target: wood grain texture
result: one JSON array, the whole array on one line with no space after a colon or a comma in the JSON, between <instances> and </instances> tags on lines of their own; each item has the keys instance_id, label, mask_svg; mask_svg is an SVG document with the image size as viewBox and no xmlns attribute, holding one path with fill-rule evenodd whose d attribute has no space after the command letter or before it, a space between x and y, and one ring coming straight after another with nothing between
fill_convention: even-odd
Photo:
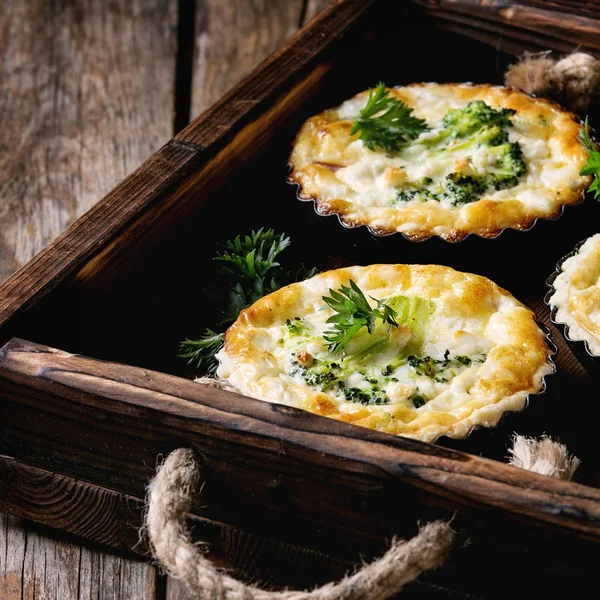
<instances>
[{"instance_id":1,"label":"wood grain texture","mask_svg":"<svg viewBox=\"0 0 600 600\"><path fill-rule=\"evenodd\" d=\"M62 2L6 2L0 14L0 145L2 149L0 163L0 274L3 280L15 267L23 265L172 136L176 6L167 0L102 2L66 0Z\"/></svg>"},{"instance_id":2,"label":"wood grain texture","mask_svg":"<svg viewBox=\"0 0 600 600\"><path fill-rule=\"evenodd\" d=\"M110 106L102 106L95 112L91 110L90 119L79 125L80 129L77 133L80 139L74 140L69 147L74 156L78 156L80 161L79 170L69 181L71 185L79 186L78 191L84 190L86 194L82 201L78 196L76 200L79 204L65 218L61 223L44 238L35 230L34 235L38 245L36 250L63 229L65 225L84 210L102 194L156 147L156 139L158 135L165 139L164 132L167 112L169 126L172 119L172 86L162 86L160 93L156 93L155 81L161 81L165 80L164 73L156 73L156 67L162 65L161 61L154 60L148 56L148 48L151 50L165 38L159 34L147 47L140 52L137 48L133 47L124 53L125 59L131 61L133 56L139 59L141 53L143 62L146 67L154 67L154 71L149 80L153 89L151 93L144 90L136 89L135 85L127 87L130 83L129 79L135 79L136 73L130 73L128 78L118 82L121 86L120 93L112 99L114 104ZM267 15L261 14L257 23L258 31L247 31L249 38L255 37L261 42L251 49L259 54L258 58L262 59L264 53L269 51L281 41L271 36L279 30L276 20L273 31L263 31L269 28L269 20ZM107 181L102 177L98 177L96 172L93 182L102 187L95 188L91 187L86 178L91 167L88 158L92 152L82 145L86 142L97 151L99 145L95 141L99 142L101 150L103 142L107 147L107 155L99 165L97 159L92 163L97 172L98 167L106 169L101 174L112 177L113 181ZM98 86L104 82L98 79L97 73L103 73L106 68L106 64L94 65L93 73L88 73L91 63L88 62L82 66L81 76L84 80L77 83L80 92L85 95L88 84L93 83ZM76 246L78 253L82 249L81 245L85 245L87 241L95 241L96 234L90 235L89 230L86 226L86 236L73 244L61 244L60 239L53 249L55 256L66 258L73 255L73 250ZM157 7L153 4L147 8L153 13L154 22L148 26L141 18L142 26L146 27L146 32L150 35L154 34L153 27L164 27L167 34L172 36L172 32L169 28L173 22L167 23L159 11L153 11ZM150 108L154 107L162 110L162 114L154 115L157 122L151 123L145 121L147 116L140 108L139 103L134 102L135 95L141 95L143 100L142 104L150 104ZM114 214L118 204L112 204L107 212L99 212L91 222L93 228L109 224L108 214ZM22 283L31 283L39 289L38 283L44 279L39 275L43 268L36 271L33 283L30 278L19 280L16 286L9 288L3 298L14 300L10 291L22 287ZM173 153L167 152L158 158L158 172L162 174L161 167L178 168L173 159ZM14 260L9 260L8 253L3 252L2 261L3 273L10 274L20 264ZM115 38L114 32L98 29L106 34L103 42L111 45L112 52L116 53L122 50ZM47 146L52 144L52 140L59 136L64 136L64 123L57 123L55 130L48 132ZM72 73L67 70L60 82L68 87L74 80ZM108 127L104 128L92 117L99 115L107 119ZM144 181L131 181L133 188L141 187L143 194L144 184L148 182L147 176ZM246 54L243 58L246 62L244 69L249 68L256 59ZM138 131L134 131L136 123L129 123L128 119L133 120L138 117L143 121L137 124L144 135L140 135ZM65 189L54 186L53 191L58 192L60 200L64 200ZM78 105L79 114L83 114L87 119L86 107ZM139 16L139 7L135 4L132 8L133 16ZM110 101L111 97L106 97L108 87L100 89L104 94L103 100ZM135 36L135 27L125 21L124 26L130 28ZM91 17L84 6L83 19ZM55 520L53 525L63 527L65 523ZM123 597L134 598L131 592L123 593ZM68 27L70 17L68 13L64 18ZM150 178L149 184L161 187ZM45 165L49 169L53 166L51 160ZM60 154L60 161L65 160L64 153ZM65 119L72 114L67 109ZM95 586L97 593L101 593L96 582ZM116 77L125 74L118 70ZM87 51L93 54L94 50L93 46ZM294 30L295 26L287 31L286 35ZM111 52L106 52L107 55L114 57ZM36 177L44 174L35 172ZM114 161L121 161L117 166ZM115 597L122 597L115 592ZM124 58L119 56L117 62ZM51 80L61 79L57 76ZM220 40L213 39L217 44ZM109 21L109 27L114 24ZM32 211L38 210L33 206ZM264 46L270 43L271 47ZM138 35L138 40L143 37ZM118 147L118 152L113 151ZM82 180L77 180L78 175ZM294 15L297 21L298 15ZM82 100L79 96L76 100ZM144 148L150 148L147 152ZM150 136L146 135L149 131Z\"/></svg>"},{"instance_id":3,"label":"wood grain texture","mask_svg":"<svg viewBox=\"0 0 600 600\"><path fill-rule=\"evenodd\" d=\"M100 2L67 0L59 2L5 2L0 13L0 188L0 283L57 237L70 224L171 137L174 112L174 88L176 5L166 0ZM6 545L2 556L13 561L0 567L0 587L8 586L8 598L44 599L125 598L144 600L154 597L154 568L39 535L16 520L0 516L3 521L1 545ZM2 300L15 300L8 289ZM74 249L62 246L63 256Z\"/></svg>"},{"instance_id":4,"label":"wood grain texture","mask_svg":"<svg viewBox=\"0 0 600 600\"><path fill-rule=\"evenodd\" d=\"M452 509L467 507L473 512L495 510L497 518L511 517L538 525L555 526L576 536L600 542L600 490L529 473L501 463L399 437L393 437L292 409L205 387L183 379L138 368L94 360L15 339L2 349L0 375L2 380L1 451L43 467L52 464L74 477L94 478L94 483L141 496L155 456L172 446L193 446L202 458L211 490L222 504L194 514L233 524L241 512L261 509L286 518L293 514L297 524L315 522L368 538L402 525L396 518L414 520L419 514L411 514L410 501L419 500L417 506L441 506ZM390 517L378 513L397 493L404 494L406 515ZM344 520L338 523L342 506L331 498L375 503L367 516L350 504L343 507ZM242 494L247 501L230 515L225 504ZM380 489L380 498L374 498L372 490ZM308 496L313 499L307 504L299 500ZM142 420L144 428L135 427Z\"/></svg>"},{"instance_id":5,"label":"wood grain texture","mask_svg":"<svg viewBox=\"0 0 600 600\"><path fill-rule=\"evenodd\" d=\"M139 534L144 506L143 500L122 494L28 465L0 455L0 510L9 510L13 515L35 521L49 527L71 534L69 541L73 542L73 536L116 549L128 557L135 553L147 559L148 550L145 538ZM234 569L240 577L270 585L277 584L302 586L306 582L323 582L332 577L340 577L354 566L354 562L341 560L313 550L270 539L222 524L191 517L190 524L196 538L207 544L208 555L216 565ZM17 572L17 567L11 564L8 571ZM1 540L16 537L6 534ZM74 570L71 578L78 579ZM68 549L70 544L62 541ZM4 542L0 541L0 552Z\"/></svg>"},{"instance_id":6,"label":"wood grain texture","mask_svg":"<svg viewBox=\"0 0 600 600\"><path fill-rule=\"evenodd\" d=\"M126 262L137 252L127 245L136 241L150 243L159 230L163 232L178 219L183 221L198 204L195 200L199 183L205 184L210 172L222 175L225 170L220 152L227 143L232 143L226 153L238 161L248 145L256 145L259 140L251 138L260 134L263 145L273 133L266 108L278 101L275 113L281 119L285 110L289 110L317 90L317 85L327 74L327 65L320 65L316 59L327 46L342 36L367 9L373 0L338 0L339 11L325 10L300 37L294 37L284 48L264 62L250 79L234 88L216 105L184 130L170 143L152 157L29 263L28 267L11 277L0 289L0 327L27 309L77 269L86 268L86 262L95 254L95 262L87 271L84 278L102 263L109 264L115 257L100 254L100 249L116 250ZM261 123L254 125L260 109L264 110ZM182 179L192 171L196 175ZM306 67L310 64L314 65L312 71ZM169 189L170 198L164 198ZM175 190L175 182L181 183Z\"/></svg>"},{"instance_id":7,"label":"wood grain texture","mask_svg":"<svg viewBox=\"0 0 600 600\"><path fill-rule=\"evenodd\" d=\"M98 265L98 261L115 257L122 257L134 250L134 243L138 236L143 234L148 224L152 224L152 217L155 221L167 216L171 208L175 209L182 204L178 201L182 196L175 195L171 204L166 204L160 209L154 211L154 216L147 219L138 218L148 208L157 209L156 204L165 198L165 192L170 185L181 184L188 187L188 196L192 198L196 190L200 190L205 182L204 177L188 177L182 173L187 169L193 170L197 165L195 161L196 154L193 148L176 146L172 146L161 154L158 161L154 163L150 171L157 172L159 176L153 180L154 190L145 189L143 193L138 197L139 203L135 205L133 212L125 212L133 207L126 202L122 212L113 221L112 212L118 211L123 201L127 201L128 197L131 193L135 194L136 186L142 180L138 180L130 187L122 188L122 195L114 195L110 211L96 214L96 220L92 222L91 236L99 236L100 243L94 246L94 241L86 239L85 235L80 235L76 243L71 246L67 244L59 245L53 250L54 258L59 259L54 265L60 278L65 272L67 276L83 265L92 266L79 272L83 280L88 277ZM192 143L207 144L199 146L203 150L209 150L212 155L212 159L215 160L216 153L222 145L231 141L233 135L237 135L243 130L239 123L248 123L262 115L271 116L268 111L268 104L281 97L279 86L283 85L273 73L267 70L267 86L274 86L266 90L266 94L260 95L265 91L258 86L249 89L249 95L233 96L235 101L231 111L219 115L224 119L219 122L217 127L212 123L215 130L215 137L205 136L199 136L193 139ZM208 23L199 21L199 25L206 25L203 35L211 39L210 44L224 42L223 47L215 50L214 60L222 65L211 73L207 63L203 63L207 70L202 73L213 83L200 92L209 93L213 89L221 85L226 88L233 82L233 78L228 79L230 72L237 72L238 66L240 73L249 67L251 62L246 54L240 53L229 44L230 37L220 39L219 32L221 31L216 23L210 19ZM256 9L247 5L243 8L240 1L236 0L235 4L238 10L256 10L256 23L262 33L256 34L248 29L244 36L239 41L243 48L255 50L258 56L269 52L268 47L275 35L283 35L285 21L286 23L293 11L289 8L296 5L295 1L288 4L291 6L278 6L273 10L277 10L281 17L282 22L271 23L261 11L273 2L261 2L253 3ZM263 538L258 539L255 534L247 532L243 533L239 532L223 535L223 539L228 540L229 546L233 556L244 565L256 573L258 569L258 560L262 557L274 558L280 550L283 558L288 561L296 556L295 550L286 549L284 545L276 545L267 552L261 552L261 547L263 550L266 544ZM39 271L30 272L29 277L20 280L20 284L28 286L33 283L33 287L28 287L28 293L23 297L27 303L31 296L33 304L44 294L44 285L50 285L49 279L43 279L48 272L41 267ZM318 36L306 39L306 43L296 50L306 52L306 56L301 53L294 60L290 59L290 54L286 55L289 60L286 64L288 69L302 69L315 57L309 53L324 46L320 46ZM161 436L166 435L168 439L160 448L168 449L179 440L162 429L158 434L150 432L147 441L148 447L139 449L143 450L140 455L153 457L152 450L153 446ZM480 27L480 22L475 18L472 28L473 32L491 31L491 28L499 27L496 33L485 33L493 40L498 38L498 33L506 37L503 27L508 31L514 30L511 26L505 26L498 21L491 24L486 23L484 27ZM93 568L87 569L93 571L96 583L90 584L89 589L94 591L87 594L91 597L97 597L103 595L98 581L108 576L100 564ZM53 493L61 488L61 484L56 479L56 475L52 475L52 479L45 479L44 483L37 481L35 485L39 485L41 490L47 490L48 495L46 498L42 493L41 500L54 498ZM379 494L382 488L377 486L380 479L376 474L374 478L370 476L365 476L359 480L364 488L374 494ZM102 247L116 246L119 233L127 229L129 233L128 237L121 238L123 243L117 254L107 254L103 255L97 251ZM269 494L273 496L290 494L290 489L279 481L276 486L265 478L261 480L267 486L271 483L272 487L267 489ZM554 44L564 43L567 48L571 42L565 42L550 36L547 43L542 33L538 33L536 39L550 48ZM318 0L309 0L305 5L305 14L307 18L316 12L316 5L324 4ZM80 512L67 503L69 499L65 498L63 506L70 506L70 511L73 517L80 515L83 519L79 519L80 523L88 527L91 536L92 531ZM182 171L163 185L160 178L168 171L168 167ZM7 274L16 264L14 257L4 262L4 255L0 261L0 277L2 273L2 265L9 265L4 269ZM108 451L118 447L120 437L123 431L119 431L119 436L110 439L104 438L108 442L105 448ZM466 25L460 20L468 17L461 13L457 22L445 21L447 25L456 27L459 32ZM90 417L91 413L86 413L86 409L77 404L75 393L75 404L57 405L64 406L66 412L77 406L81 409L84 417ZM97 501L91 500L93 506L98 506L102 503L107 504L102 498L106 498L105 494L95 490ZM55 519L56 526L66 528L67 520L59 520L63 515L54 513L50 516ZM213 6L213 18L219 18L223 9L215 3L207 3ZM118 589L117 580L113 579L113 583L107 582L103 584L112 593ZM344 507L344 516L351 515L357 510L358 503L354 506ZM167 583L167 593L172 597L178 597L179 591ZM40 395L36 400L50 399L54 397L45 390L39 391ZM240 466L236 464L230 472L222 471L223 481L228 476L236 473ZM231 28L231 24L235 21L236 17L230 13L226 15L227 27ZM122 588L118 593L123 597L137 598L129 591L129 596L125 595L128 588ZM93 435L94 426L92 417L92 424L86 422L85 427L90 427L88 434ZM88 488L79 482L80 487L73 487L83 494ZM531 41L534 35L526 31L522 39ZM181 161L172 159L174 151L181 152ZM218 177L224 177L226 171L222 170L215 175L215 183L218 183ZM69 257L70 252L84 256L81 262L78 257L72 262L73 255ZM41 288L36 286L39 272L43 275ZM67 465L70 458L66 453L61 457L59 452L59 460L64 460ZM144 589L144 579L138 579L138 590ZM262 455L258 456L253 468L259 468ZM248 139L245 143L238 146L239 152L248 147ZM111 563L108 568L118 572L120 567ZM4 254L5 243L0 240L0 253ZM12 391L20 388L20 383L10 382L16 386L8 389ZM39 455L49 452L48 448L39 448ZM62 194L64 188L56 185L53 187ZM102 418L112 419L114 415L102 414ZM133 419L128 425L131 430L136 426ZM108 526L106 532L115 532L114 527ZM408 501L401 496L395 495L396 500ZM33 499L35 486L28 492ZM576 4L573 2L556 2L555 4ZM329 24L332 31L336 31L331 20ZM410 501L410 494L408 500L409 507L416 508ZM249 110L249 114L242 114L244 107ZM142 481L148 469L140 477L138 483ZM83 452L92 452L87 448L83 447ZM235 461L235 454L231 453L230 458ZM127 450L129 441L125 441L124 446ZM42 519L38 514L37 518L32 512L31 517ZM515 49L520 43L518 39L515 43ZM117 118L117 110L111 119ZM486 547L482 546L482 553L486 552ZM87 262L89 257L93 257L91 263ZM528 2L532 5L536 3L539 7L541 3ZM122 100L128 98L124 92ZM91 455L85 458L91 462ZM210 171L205 171L203 175L207 173L210 177ZM353 473L350 478L354 478L357 473ZM298 564L303 564L301 556ZM492 490L492 494L501 490ZM135 577L126 576L135 581ZM310 584L311 580L306 580L306 584ZM256 131L250 127L249 132ZM34 411L30 415L34 419ZM162 170L166 163L167 169ZM465 499L459 498L458 503ZM85 234L85 229L79 233ZM183 139L186 143L191 140ZM50 375L50 382L54 375ZM228 509L235 508L229 505ZM70 485L75 483L72 479ZM323 30L318 30L323 35ZM274 124L279 126L279 121ZM18 305L13 303L13 308ZM263 572L268 574L268 569ZM30 392L35 396L36 392ZM117 415L117 421L121 418ZM455 497L451 501L457 501ZM361 503L363 510L365 505ZM482 514L487 515L486 510ZM72 593L67 589L66 593ZM101 131L96 134L102 135ZM72 381L67 382L70 386ZM284 448L283 442L280 447ZM118 597L117 592L113 594ZM49 8L45 10L55 10ZM149 125L147 129L152 129ZM423 492L424 496L428 494ZM143 418L142 422L146 423ZM47 473L44 477L48 477Z\"/></svg>"},{"instance_id":8,"label":"wood grain texture","mask_svg":"<svg viewBox=\"0 0 600 600\"><path fill-rule=\"evenodd\" d=\"M467 0L414 0L419 4L426 6L432 16L471 27L475 25L485 32L491 31L499 33L504 32L509 36L526 41L531 40L548 39L546 48L561 50L583 46L600 51L600 38L598 34L600 23L596 13L567 10L569 3L549 3L518 1L492 0L480 3ZM556 5L560 5L560 10L555 9Z\"/></svg>"},{"instance_id":9,"label":"wood grain texture","mask_svg":"<svg viewBox=\"0 0 600 600\"><path fill-rule=\"evenodd\" d=\"M283 2L276 0L230 0L226 2L219 0L204 0L197 3L195 61L194 66L192 93L192 114L196 116L208 108L262 60L282 45L299 27L302 14L303 0L290 0Z\"/></svg>"},{"instance_id":10,"label":"wood grain texture","mask_svg":"<svg viewBox=\"0 0 600 600\"><path fill-rule=\"evenodd\" d=\"M563 483L570 491L567 499L557 490L562 498L535 493L562 483L463 454L393 438L346 425L341 429L352 430L358 438L336 436L335 444L319 456L322 463L317 466L309 444L299 441L306 433L327 439L329 425L339 429L335 422L285 409L283 413L266 403L258 403L264 410L260 424L248 413L236 421L230 397L207 400L191 394L201 387L188 381L189 392L171 400L169 411L164 410L176 378L168 377L159 383L149 371L125 374L118 365L88 361L78 375L68 368L70 361L85 360L56 353L67 362L51 361L42 347L29 345L33 363L12 378L24 384L28 369L38 374L40 386L27 385L28 402L35 408L27 425L42 421L43 427L32 427L27 453L36 463L51 458L62 470L73 470L78 480L5 458L0 459L0 472L6 487L0 493L5 502L40 522L57 524L65 530L130 549L138 534L124 505L135 508L141 501L122 503L121 492L87 484L83 481L102 469L107 486L134 487L142 494L145 481L152 473L155 455L182 444L195 446L201 457L206 484L194 512L222 518L210 521L193 518L194 537L210 543L212 561L235 568L235 576L267 584L308 587L342 575L357 560L380 554L394 532L412 536L416 521L452 515L455 505L467 503L470 509L456 513L453 523L460 540L448 566L410 591L418 598L442 593L458 598L486 596L499 564L512 564L505 576L494 587L505 595L517 585L527 594L560 592L581 599L595 586L594 565L597 559L597 544L583 543L556 531L528 527L521 519L512 523L500 518L500 505L489 511L477 503L478 490L492 497L498 488L490 478L490 471L515 475L511 484L524 486L524 493L551 512L580 521L591 517L573 510L573 498L600 496L600 491ZM208 426L197 414L207 402L213 405L213 425L217 412L227 411L229 426L236 428L231 454L224 456L219 438L228 439L227 431L199 433ZM426 500L439 484L422 470L424 460L453 492L445 506L434 510ZM263 426L269 420L282 426L293 417L298 439L284 442L279 434L272 440ZM137 374L148 389L158 385L162 409L154 422L151 414L140 409L148 401ZM23 427L22 414L13 410L8 399L18 393L18 386L7 389L5 372L1 387L8 391L0 406L9 411L16 427ZM354 439L368 448L375 439L383 438L359 462L347 452ZM266 495L270 510L243 515L253 503L252 495ZM398 468L410 486L391 487L384 472ZM113 396L111 412L89 411L107 393ZM89 518L80 518L89 512L110 531L123 531L128 535L111 538ZM332 518L304 520L307 504ZM452 482L463 470L470 474L466 491ZM104 374L92 398L83 390L99 378L96 367ZM296 536L312 542L305 546L291 543L288 533L297 526ZM415 501L411 488L418 478L426 488ZM196 433L193 440L174 412L184 416ZM373 526L369 539L356 537L362 525ZM50 395L52 388L70 396L67 410L61 397ZM260 448L248 448L247 436L259 436ZM167 592L175 599L181 588L167 582ZM344 451L343 462L335 469L334 452ZM282 520L282 506L289 503L293 514ZM241 528L222 523L234 514ZM132 396L137 396L138 408L124 406ZM414 448L430 450L427 456L414 456ZM126 520L124 529L112 525L123 515ZM8 428L4 425L0 439L9 441ZM113 430L118 437L107 437L102 430ZM324 507L318 494L324 494L329 507ZM500 489L501 505L509 495ZM240 488L238 484L245 476L251 480ZM52 430L62 439L47 437ZM515 543L516 538L528 540L526 544ZM314 550L329 545L329 552ZM63 426L54 424L60 414Z\"/></svg>"},{"instance_id":11,"label":"wood grain texture","mask_svg":"<svg viewBox=\"0 0 600 600\"><path fill-rule=\"evenodd\" d=\"M9 511L16 516L38 522L49 527L92 540L96 543L132 552L140 541L138 532L142 523L141 516L144 505L142 500L128 496L116 494L105 488L91 485L84 486L81 482L66 478L46 470L38 469L0 455L0 510ZM138 551L145 554L145 546L141 545Z\"/></svg>"},{"instance_id":12,"label":"wood grain texture","mask_svg":"<svg viewBox=\"0 0 600 600\"><path fill-rule=\"evenodd\" d=\"M96 600L100 598L113 599L148 600L155 597L155 570L146 564L111 555L40 534L24 521L12 516L0 514L0 597L4 600L44 600L52 598L63 600Z\"/></svg>"}]
</instances>

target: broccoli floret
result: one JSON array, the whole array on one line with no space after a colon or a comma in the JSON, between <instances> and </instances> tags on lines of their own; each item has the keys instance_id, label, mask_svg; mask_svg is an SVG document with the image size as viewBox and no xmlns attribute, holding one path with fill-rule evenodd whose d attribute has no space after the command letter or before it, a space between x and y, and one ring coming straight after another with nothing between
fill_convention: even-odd
<instances>
[{"instance_id":1,"label":"broccoli floret","mask_svg":"<svg viewBox=\"0 0 600 600\"><path fill-rule=\"evenodd\" d=\"M407 360L409 366L413 368L418 375L426 376L432 378L435 376L438 370L437 365L443 363L429 356L418 358L414 356L409 356Z\"/></svg>"},{"instance_id":2,"label":"broccoli floret","mask_svg":"<svg viewBox=\"0 0 600 600\"><path fill-rule=\"evenodd\" d=\"M476 360L464 355L458 355L451 359L447 350L443 359L435 359L429 356L419 358L415 356L409 356L407 360L409 366L414 370L416 375L422 376L430 378L439 383L445 383L455 376L457 370L470 365L474 362L485 362L486 355L482 355Z\"/></svg>"},{"instance_id":3,"label":"broccoli floret","mask_svg":"<svg viewBox=\"0 0 600 600\"><path fill-rule=\"evenodd\" d=\"M519 177L527 171L518 142L509 142L508 127L516 111L512 109L493 109L480 99L470 103L462 109L451 109L444 116L442 120L443 127L435 137L425 140L425 146L436 146L431 155L442 153L468 152L472 148L485 147L491 155L492 163L486 173L478 174L450 173L443 181L435 183L431 178L426 177L410 186L404 186L397 193L396 202L408 202L416 200L423 202L431 200L448 200L456 206L476 201L487 191L492 189L499 190L517 186Z\"/></svg>"},{"instance_id":4,"label":"broccoli floret","mask_svg":"<svg viewBox=\"0 0 600 600\"><path fill-rule=\"evenodd\" d=\"M450 199L455 205L471 203L479 199L480 195L485 192L487 188L487 184L484 177L476 177L454 172L448 175L444 182L445 190L443 194L444 198Z\"/></svg>"},{"instance_id":5,"label":"broccoli floret","mask_svg":"<svg viewBox=\"0 0 600 600\"><path fill-rule=\"evenodd\" d=\"M292 369L290 375L300 374L308 386L319 388L324 391L333 388L341 381L342 377L338 363L331 363L314 359L310 366L303 366L295 360L292 361Z\"/></svg>"},{"instance_id":6,"label":"broccoli floret","mask_svg":"<svg viewBox=\"0 0 600 600\"><path fill-rule=\"evenodd\" d=\"M399 190L396 198L396 202L408 202L414 200L418 200L422 202L425 202L431 199L436 200L437 198L435 194L430 190L426 188L408 188L404 189Z\"/></svg>"},{"instance_id":7,"label":"broccoli floret","mask_svg":"<svg viewBox=\"0 0 600 600\"><path fill-rule=\"evenodd\" d=\"M473 361L471 358L465 355L457 355L455 358L456 361L462 365L469 366ZM446 355L445 358L447 359Z\"/></svg>"},{"instance_id":8,"label":"broccoli floret","mask_svg":"<svg viewBox=\"0 0 600 600\"><path fill-rule=\"evenodd\" d=\"M495 159L494 169L483 175L465 175L457 172L449 174L444 181L444 190L442 197L451 200L453 204L457 205L469 203L478 200L482 194L491 189L499 190L513 187L518 185L519 177L525 173L526 167L522 157L522 152L518 143L511 143L507 142L490 150Z\"/></svg>"},{"instance_id":9,"label":"broccoli floret","mask_svg":"<svg viewBox=\"0 0 600 600\"><path fill-rule=\"evenodd\" d=\"M453 142L450 148L445 145L435 151L440 152L463 150L473 146L498 146L508 142L508 135L507 128L511 123L511 118L516 111L509 109L501 109L495 110L482 101L478 100L469 103L465 108L449 110L442 119L443 128L438 135L426 141L428 147L435 146L448 139ZM465 140L457 145L456 140Z\"/></svg>"},{"instance_id":10,"label":"broccoli floret","mask_svg":"<svg viewBox=\"0 0 600 600\"><path fill-rule=\"evenodd\" d=\"M507 143L497 147L493 150L496 160L496 169L488 174L487 187L499 190L513 187L518 184L518 178L526 172L526 167L522 157L522 153L519 143Z\"/></svg>"},{"instance_id":11,"label":"broccoli floret","mask_svg":"<svg viewBox=\"0 0 600 600\"><path fill-rule=\"evenodd\" d=\"M517 112L512 109L501 109L497 110L492 108L483 101L477 100L469 103L465 108L459 109L452 109L447 112L442 121L445 129L455 138L463 138L471 135L485 128L489 129L493 128L501 131L510 125L510 119Z\"/></svg>"},{"instance_id":12,"label":"broccoli floret","mask_svg":"<svg viewBox=\"0 0 600 600\"><path fill-rule=\"evenodd\" d=\"M508 143L508 134L507 130L494 125L493 127L485 127L473 135L472 140L473 144L478 147L485 146L495 147L503 144Z\"/></svg>"}]
</instances>

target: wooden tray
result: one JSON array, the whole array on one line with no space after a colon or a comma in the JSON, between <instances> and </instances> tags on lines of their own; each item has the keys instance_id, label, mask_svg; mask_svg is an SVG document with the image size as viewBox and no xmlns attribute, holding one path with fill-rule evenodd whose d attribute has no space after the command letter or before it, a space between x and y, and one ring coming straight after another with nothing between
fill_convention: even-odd
<instances>
[{"instance_id":1,"label":"wooden tray","mask_svg":"<svg viewBox=\"0 0 600 600\"><path fill-rule=\"evenodd\" d=\"M582 238L597 231L600 208L593 200L567 211L559 220L538 222L530 232L507 231L493 241L473 237L453 246L435 239L414 245L398 235L376 239L364 228L344 230L334 217L321 217L286 184L287 158L293 137L306 117L382 80L391 85L420 81L467 81L501 83L506 66L525 49L600 49L595 2L470 2L466 0L410 3L363 0L347 0L334 3L203 115L174 138L0 288L0 492L0 508L117 548L146 552L137 539L142 500L158 456L178 447L194 447L202 458L205 487L192 513L199 535L212 542L215 552L230 552L236 536L257 536L303 550L303 565L318 581L342 573L349 563L379 553L394 534L413 535L419 520L453 517L460 541L447 567L425 579L432 585L482 595L512 593L518 580L521 594L567 593L582 598L593 589L600 538L599 385L592 382L550 321L543 299L554 264ZM497 430L478 430L467 440L431 445L394 437L223 391L206 389L190 381L194 373L176 356L179 340L202 331L202 311L211 301L202 294L202 283L211 276L215 243L264 225L291 235L293 257L319 269L377 262L434 262L489 276L534 309L558 346L558 374L549 378L547 394L536 397L524 413L508 415ZM538 435L546 432L560 438L584 462L577 483L562 482L503 465L511 432ZM271 562L270 570L291 573L285 583L293 584L298 564Z\"/></svg>"}]
</instances>

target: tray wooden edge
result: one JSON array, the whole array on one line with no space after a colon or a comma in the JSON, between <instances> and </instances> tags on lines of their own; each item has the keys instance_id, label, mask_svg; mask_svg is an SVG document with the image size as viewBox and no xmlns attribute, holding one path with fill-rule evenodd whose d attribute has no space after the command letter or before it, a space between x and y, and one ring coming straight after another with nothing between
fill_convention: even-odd
<instances>
[{"instance_id":1,"label":"tray wooden edge","mask_svg":"<svg viewBox=\"0 0 600 600\"><path fill-rule=\"evenodd\" d=\"M448 510L493 510L493 515L518 519L536 526L553 527L579 537L600 543L600 490L535 474L499 462L403 438L383 434L280 405L271 404L162 373L76 355L14 338L0 350L2 446L0 452L40 468L63 468L62 473L140 497L147 482L149 468L159 454L179 446L196 448L210 472L231 477L227 484L235 489L239 475L246 480L240 485L259 486L266 473L275 478L314 478L317 495L322 481L353 493L371 494L375 490L400 488L412 490L424 503L443 504ZM279 512L291 509L290 500L267 494L264 499L267 507ZM140 423L132 437L132 423Z\"/></svg>"}]
</instances>

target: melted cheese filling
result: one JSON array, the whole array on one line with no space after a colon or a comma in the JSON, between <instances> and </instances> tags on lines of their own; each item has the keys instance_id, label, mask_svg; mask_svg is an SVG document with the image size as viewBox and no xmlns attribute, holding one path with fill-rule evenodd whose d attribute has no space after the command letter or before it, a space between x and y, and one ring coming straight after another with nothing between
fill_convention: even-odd
<instances>
[{"instance_id":1,"label":"melted cheese filling","mask_svg":"<svg viewBox=\"0 0 600 600\"><path fill-rule=\"evenodd\" d=\"M327 392L339 402L347 405L347 410L353 411L352 404L400 405L425 410L449 410L462 402L493 344L472 323L462 322L434 313L433 321L427 328L427 340L420 351L410 350L411 330L406 325L394 326L383 324L370 336L365 327L349 345L347 354L329 352L323 335L331 326L325 322L332 312L323 310L286 323L282 328L274 328L268 331L269 342L261 341L261 347L269 351L284 368L282 375L292 378L296 384L309 386L316 390ZM431 401L430 407L423 407Z\"/></svg>"},{"instance_id":2,"label":"melted cheese filling","mask_svg":"<svg viewBox=\"0 0 600 600\"><path fill-rule=\"evenodd\" d=\"M410 106L416 107L413 114L425 120L430 129L402 147L399 152L391 154L381 150L372 151L356 136L349 140L344 150L333 148L319 156L327 164L344 164L335 173L338 180L346 185L343 198L361 205L374 207L393 206L397 204L399 192L424 187L423 180L430 180L428 187L439 188L447 176L456 172L471 176L485 176L496 171L495 146L471 144L469 138L435 142L446 129L442 120L449 110L466 106L468 102L458 102L449 98L438 99L426 88L403 88L401 94ZM518 143L527 166L531 171L531 177L523 176L517 186L496 191L489 189L478 196L494 200L516 199L526 204L543 203L554 196L553 181L559 174L546 160L551 154L545 134L550 132L545 121L538 119L533 128L527 119L514 116L508 130L509 143ZM332 135L336 135L341 122L353 122L365 104L364 98L355 97L343 103L337 110L339 120L331 124ZM405 205L415 205L424 202L436 202L446 209L455 205L451 198L441 195L435 201L423 197L401 202ZM539 194L532 194L532 182L541 180L549 187L542 186ZM334 187L332 196L325 195L324 200L340 197ZM325 138L329 127L322 129Z\"/></svg>"},{"instance_id":3,"label":"melted cheese filling","mask_svg":"<svg viewBox=\"0 0 600 600\"><path fill-rule=\"evenodd\" d=\"M568 326L570 339L587 342L588 348L593 355L600 356L600 234L596 234L585 241L576 254L566 260L562 265L562 271L555 280L553 286L555 291L550 300L550 304L557 308L555 320Z\"/></svg>"},{"instance_id":4,"label":"melted cheese filling","mask_svg":"<svg viewBox=\"0 0 600 600\"><path fill-rule=\"evenodd\" d=\"M475 424L494 426L505 411L523 409L528 394L541 389L543 376L553 370L547 359L550 353L530 311L511 296L483 277L461 273L439 266L374 265L331 271L282 289L264 298L242 313L227 333L225 347L218 355L220 365L217 373L245 394L268 401L299 407L326 416L393 433L430 441L443 434L455 437L465 436ZM321 299L331 290L347 284L351 277L367 296L384 301L400 295L430 303L433 309L424 327L418 332L418 323L401 324L398 328L381 323L370 336L364 327L348 345L346 355L331 352L323 335L332 326L325 321L334 313Z\"/></svg>"}]
</instances>

